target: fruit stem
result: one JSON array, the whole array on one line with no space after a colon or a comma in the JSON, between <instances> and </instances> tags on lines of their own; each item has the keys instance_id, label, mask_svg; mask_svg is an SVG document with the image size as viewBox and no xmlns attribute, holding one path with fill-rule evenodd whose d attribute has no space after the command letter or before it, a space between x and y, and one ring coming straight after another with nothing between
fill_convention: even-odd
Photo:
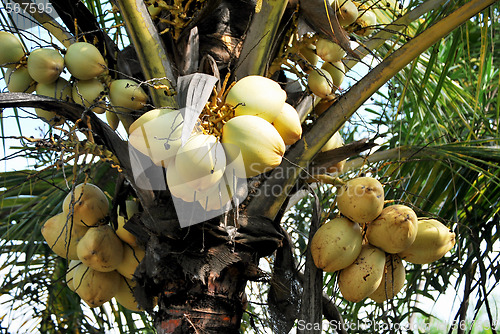
<instances>
[{"instance_id":1,"label":"fruit stem","mask_svg":"<svg viewBox=\"0 0 500 334\"><path fill-rule=\"evenodd\" d=\"M325 174L315 174L317 175L313 175L306 181L309 183L319 182L327 184L331 184L337 187L339 187L345 185L345 182L342 180L340 178Z\"/></svg>"}]
</instances>

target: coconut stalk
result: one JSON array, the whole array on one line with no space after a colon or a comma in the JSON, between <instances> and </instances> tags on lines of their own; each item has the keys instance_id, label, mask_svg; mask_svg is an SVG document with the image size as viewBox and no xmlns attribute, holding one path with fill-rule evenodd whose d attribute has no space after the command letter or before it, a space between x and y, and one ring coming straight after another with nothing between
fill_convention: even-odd
<instances>
[{"instance_id":1,"label":"coconut stalk","mask_svg":"<svg viewBox=\"0 0 500 334\"><path fill-rule=\"evenodd\" d=\"M152 20L144 1L138 0L118 0L117 3L124 21L127 28L128 35L132 42L137 53L142 70L146 80L152 80L152 84L157 85L161 83L167 91L171 91L176 80L173 70L173 65L171 61L168 57L162 40ZM168 96L164 94L164 89L156 89L150 86L150 91L155 107L177 107L177 104L173 96Z\"/></svg>"},{"instance_id":2,"label":"coconut stalk","mask_svg":"<svg viewBox=\"0 0 500 334\"><path fill-rule=\"evenodd\" d=\"M281 208L301 173L333 134L353 115L355 111L383 85L419 55L459 26L495 2L497 0L472 0L440 20L408 42L385 59L356 84L320 116L315 124L292 149L285 157L282 163L261 186L270 189L281 189L281 193L275 197L275 191L271 193L263 191L251 201L248 207L248 214L267 218L273 220ZM290 176L283 179L283 175Z\"/></svg>"},{"instance_id":3,"label":"coconut stalk","mask_svg":"<svg viewBox=\"0 0 500 334\"><path fill-rule=\"evenodd\" d=\"M238 80L249 75L265 75L271 55L272 46L280 22L288 2L287 0L262 0L257 2L251 24L247 32L242 48L238 63L236 67L235 76Z\"/></svg>"}]
</instances>

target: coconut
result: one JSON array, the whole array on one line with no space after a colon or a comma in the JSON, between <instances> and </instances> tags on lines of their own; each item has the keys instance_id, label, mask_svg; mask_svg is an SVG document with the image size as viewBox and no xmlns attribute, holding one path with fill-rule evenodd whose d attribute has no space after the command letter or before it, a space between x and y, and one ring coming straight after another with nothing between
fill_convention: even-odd
<instances>
[{"instance_id":1,"label":"coconut","mask_svg":"<svg viewBox=\"0 0 500 334\"><path fill-rule=\"evenodd\" d=\"M62 205L64 214L72 216L74 224L85 226L95 226L109 213L109 205L107 197L99 187L89 183L83 183L76 186L73 193L68 193L64 200Z\"/></svg>"},{"instance_id":2,"label":"coconut","mask_svg":"<svg viewBox=\"0 0 500 334\"><path fill-rule=\"evenodd\" d=\"M207 211L216 210L220 210L226 206L236 194L238 183L238 179L234 173L234 170L227 166L224 174L219 182L204 192L197 195L197 200L203 208Z\"/></svg>"},{"instance_id":3,"label":"coconut","mask_svg":"<svg viewBox=\"0 0 500 334\"><path fill-rule=\"evenodd\" d=\"M359 302L370 295L379 287L384 275L385 261L385 253L381 250L369 244L363 245L360 253L356 260L349 266L340 271L338 280L340 291L345 299L352 302Z\"/></svg>"},{"instance_id":4,"label":"coconut","mask_svg":"<svg viewBox=\"0 0 500 334\"><path fill-rule=\"evenodd\" d=\"M58 79L64 68L64 59L57 50L53 49L45 48L41 48L35 50L31 52L28 58L27 67L30 75L33 79L39 83L48 84L55 82Z\"/></svg>"},{"instance_id":5,"label":"coconut","mask_svg":"<svg viewBox=\"0 0 500 334\"><path fill-rule=\"evenodd\" d=\"M406 273L405 268L401 259L399 256L392 254L388 254L386 257L386 261L384 271L383 278L379 286L373 293L368 297L378 303L381 303L386 300L394 297L403 287L405 283L406 277Z\"/></svg>"},{"instance_id":6,"label":"coconut","mask_svg":"<svg viewBox=\"0 0 500 334\"><path fill-rule=\"evenodd\" d=\"M316 46L312 44L308 43L299 49L299 53L310 65L315 66L316 66L320 58L319 57L316 53L315 50L316 50ZM305 68L306 72L310 72L310 68Z\"/></svg>"},{"instance_id":7,"label":"coconut","mask_svg":"<svg viewBox=\"0 0 500 334\"><path fill-rule=\"evenodd\" d=\"M350 0L341 0L340 2L339 0L340 6L337 12L337 17L340 25L344 27L349 25L355 22L358 16L358 9L356 5Z\"/></svg>"},{"instance_id":8,"label":"coconut","mask_svg":"<svg viewBox=\"0 0 500 334\"><path fill-rule=\"evenodd\" d=\"M134 81L127 79L119 79L111 82L109 89L109 95L111 103L117 111L126 113L132 110L138 110L142 109L145 105L148 99L146 92Z\"/></svg>"},{"instance_id":9,"label":"coconut","mask_svg":"<svg viewBox=\"0 0 500 334\"><path fill-rule=\"evenodd\" d=\"M200 198L200 194L205 192L198 192L189 186L186 181L182 180L179 174L175 165L175 159L171 159L166 168L166 177L168 188L171 194L175 197L187 202L193 202Z\"/></svg>"},{"instance_id":10,"label":"coconut","mask_svg":"<svg viewBox=\"0 0 500 334\"><path fill-rule=\"evenodd\" d=\"M16 36L11 33L3 31L0 31L0 66L4 67L11 68L15 67L25 55L23 47L20 41Z\"/></svg>"},{"instance_id":11,"label":"coconut","mask_svg":"<svg viewBox=\"0 0 500 334\"><path fill-rule=\"evenodd\" d=\"M36 94L41 95L52 97L61 100L67 101L71 101L71 86L69 82L60 76L56 81L48 84L40 83L36 84ZM46 110L39 108L35 108L35 111L40 118L44 120L48 123L53 126L57 126L62 124L66 121L63 117L58 115L54 112Z\"/></svg>"},{"instance_id":12,"label":"coconut","mask_svg":"<svg viewBox=\"0 0 500 334\"><path fill-rule=\"evenodd\" d=\"M123 256L121 261L116 270L123 276L129 279L132 279L136 269L139 264L145 256L145 251L139 247L133 247L127 244L123 244Z\"/></svg>"},{"instance_id":13,"label":"coconut","mask_svg":"<svg viewBox=\"0 0 500 334\"><path fill-rule=\"evenodd\" d=\"M384 250L385 252L393 254L400 253L409 247L414 241L416 237L418 229L417 224L417 217L414 211L409 207L402 205L392 205L383 209L383 210L379 217L368 224L366 235L368 240L371 244Z\"/></svg>"},{"instance_id":14,"label":"coconut","mask_svg":"<svg viewBox=\"0 0 500 334\"><path fill-rule=\"evenodd\" d=\"M372 221L380 215L384 206L384 191L382 186L379 181L371 177L357 177L359 178L351 179L338 189L337 200L337 205L339 210L342 214L355 222L362 224Z\"/></svg>"},{"instance_id":15,"label":"coconut","mask_svg":"<svg viewBox=\"0 0 500 334\"><path fill-rule=\"evenodd\" d=\"M215 185L221 178L224 172L226 165L226 158L224 149L222 145L216 137L212 135L196 134L191 136L184 146L180 147L176 155L175 161L175 165L180 177L192 188L198 191L204 191Z\"/></svg>"},{"instance_id":16,"label":"coconut","mask_svg":"<svg viewBox=\"0 0 500 334\"><path fill-rule=\"evenodd\" d=\"M75 271L76 271L77 267L81 265L83 263L79 260L71 260L68 266L68 269L66 273L66 283L70 290L75 291L74 283L74 279L73 279Z\"/></svg>"},{"instance_id":17,"label":"coconut","mask_svg":"<svg viewBox=\"0 0 500 334\"><path fill-rule=\"evenodd\" d=\"M48 245L55 254L64 258L71 260L78 260L77 250L77 246L79 242L87 232L88 228L71 223L71 221L67 221L65 213L60 213L48 219L43 225L41 229L41 232Z\"/></svg>"},{"instance_id":18,"label":"coconut","mask_svg":"<svg viewBox=\"0 0 500 334\"><path fill-rule=\"evenodd\" d=\"M454 247L455 243L455 234L440 222L434 219L421 219L423 220L418 220L416 237L413 243L406 249L399 253L399 256L406 261L416 264L424 264L433 262L438 260Z\"/></svg>"},{"instance_id":19,"label":"coconut","mask_svg":"<svg viewBox=\"0 0 500 334\"><path fill-rule=\"evenodd\" d=\"M362 9L359 14L358 19L357 17L356 24L360 27L354 30L354 31L357 35L364 36L368 36L373 33L377 24L377 18L375 14L372 10L366 9Z\"/></svg>"},{"instance_id":20,"label":"coconut","mask_svg":"<svg viewBox=\"0 0 500 334\"><path fill-rule=\"evenodd\" d=\"M316 95L321 98L330 98L333 91L332 87L332 78L330 74L326 70L322 69L314 69L308 76L308 85L311 91Z\"/></svg>"},{"instance_id":21,"label":"coconut","mask_svg":"<svg viewBox=\"0 0 500 334\"><path fill-rule=\"evenodd\" d=\"M134 296L133 291L137 283L129 279L125 279L127 278L122 277L121 282L119 288L114 297L117 302L122 306L132 311L144 311L138 305L137 301Z\"/></svg>"},{"instance_id":22,"label":"coconut","mask_svg":"<svg viewBox=\"0 0 500 334\"><path fill-rule=\"evenodd\" d=\"M75 291L85 302L91 308L100 306L114 297L118 291L120 286L121 275L117 271L103 272L97 271L82 264L76 268L73 279L74 280L73 284L75 288Z\"/></svg>"},{"instance_id":23,"label":"coconut","mask_svg":"<svg viewBox=\"0 0 500 334\"><path fill-rule=\"evenodd\" d=\"M302 134L302 128L299 116L295 108L289 104L285 103L281 112L278 117L274 120L273 124L276 129L279 133L284 141L285 145L292 145L301 138Z\"/></svg>"},{"instance_id":24,"label":"coconut","mask_svg":"<svg viewBox=\"0 0 500 334\"><path fill-rule=\"evenodd\" d=\"M238 80L235 85L231 87L227 94L225 103L235 107L235 116L248 115L252 115L260 117L271 123L278 117L282 109L286 99L286 93L277 82L265 77L256 75L251 75Z\"/></svg>"},{"instance_id":25,"label":"coconut","mask_svg":"<svg viewBox=\"0 0 500 334\"><path fill-rule=\"evenodd\" d=\"M106 121L109 126L112 130L116 130L118 128L120 120L119 119L116 112L115 112L111 110L106 110L106 114L105 112L106 117Z\"/></svg>"},{"instance_id":26,"label":"coconut","mask_svg":"<svg viewBox=\"0 0 500 334\"><path fill-rule=\"evenodd\" d=\"M338 44L324 38L319 38L316 44L316 52L318 56L326 62L335 62L339 61L346 56L346 53Z\"/></svg>"},{"instance_id":27,"label":"coconut","mask_svg":"<svg viewBox=\"0 0 500 334\"><path fill-rule=\"evenodd\" d=\"M70 45L67 49L64 58L65 65L73 76L81 80L89 80L105 72L106 70L106 64L103 57L97 48L92 44L84 42L77 42Z\"/></svg>"},{"instance_id":28,"label":"coconut","mask_svg":"<svg viewBox=\"0 0 500 334\"><path fill-rule=\"evenodd\" d=\"M244 164L235 163L235 176L243 178L252 177L271 170L280 164L286 149L285 143L277 130L268 122L259 117L250 115L245 115L232 118L222 127L222 141L229 163L237 162L238 158L242 158Z\"/></svg>"},{"instance_id":29,"label":"coconut","mask_svg":"<svg viewBox=\"0 0 500 334\"><path fill-rule=\"evenodd\" d=\"M323 147L320 152L327 152L343 146L344 142L339 132L338 131L334 133L334 134L327 142ZM346 160L342 160L342 161L336 163L328 167L327 170L328 173L342 173Z\"/></svg>"},{"instance_id":30,"label":"coconut","mask_svg":"<svg viewBox=\"0 0 500 334\"><path fill-rule=\"evenodd\" d=\"M99 226L90 228L79 242L77 248L77 253L78 257L84 264L93 269L98 271L107 272L117 269L123 258L123 242L118 238L113 229L110 225L101 225Z\"/></svg>"},{"instance_id":31,"label":"coconut","mask_svg":"<svg viewBox=\"0 0 500 334\"><path fill-rule=\"evenodd\" d=\"M85 106L87 108L92 108L92 111L96 113L101 114L106 111L105 94L105 87L98 79L94 78L89 80L81 80L77 81L72 90L72 97L75 102Z\"/></svg>"},{"instance_id":32,"label":"coconut","mask_svg":"<svg viewBox=\"0 0 500 334\"><path fill-rule=\"evenodd\" d=\"M118 225L116 231L117 236L123 241L130 245L134 247L138 247L136 236L124 228L125 223L129 219L134 215L139 212L139 203L134 200L127 200L125 203L127 216L126 218L120 215L118 211L117 221Z\"/></svg>"},{"instance_id":33,"label":"coconut","mask_svg":"<svg viewBox=\"0 0 500 334\"><path fill-rule=\"evenodd\" d=\"M315 265L319 268L327 272L334 272L345 268L353 263L360 254L362 246L362 233L360 225L353 222L346 218L336 218L319 227L311 241L311 252Z\"/></svg>"},{"instance_id":34,"label":"coconut","mask_svg":"<svg viewBox=\"0 0 500 334\"><path fill-rule=\"evenodd\" d=\"M175 156L182 143L181 138L183 122L183 118L181 112L177 110L165 109L154 109L147 112L140 117L133 123L129 126L129 143L136 149L142 153L150 157L155 164L161 166L166 166L171 159Z\"/></svg>"},{"instance_id":35,"label":"coconut","mask_svg":"<svg viewBox=\"0 0 500 334\"><path fill-rule=\"evenodd\" d=\"M5 80L7 87L10 92L17 92L32 93L35 89L36 83L31 77L28 72L27 67L23 66L17 68L11 68L7 69L5 76Z\"/></svg>"},{"instance_id":36,"label":"coconut","mask_svg":"<svg viewBox=\"0 0 500 334\"><path fill-rule=\"evenodd\" d=\"M339 88L343 81L345 77L345 66L342 61L335 61L337 62L329 63L327 62L323 63L321 68L327 71L330 75L332 79L332 83L334 88L339 89Z\"/></svg>"}]
</instances>

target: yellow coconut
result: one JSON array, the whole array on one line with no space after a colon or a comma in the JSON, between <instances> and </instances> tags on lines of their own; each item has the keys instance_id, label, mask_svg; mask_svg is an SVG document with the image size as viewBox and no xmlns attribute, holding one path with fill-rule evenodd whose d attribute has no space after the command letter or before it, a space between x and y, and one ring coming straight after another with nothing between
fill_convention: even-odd
<instances>
[{"instance_id":1,"label":"yellow coconut","mask_svg":"<svg viewBox=\"0 0 500 334\"><path fill-rule=\"evenodd\" d=\"M273 124L276 129L284 140L285 145L292 145L300 139L302 135L302 128L299 116L295 108L289 104L285 103L281 112L278 117L274 120Z\"/></svg>"},{"instance_id":2,"label":"yellow coconut","mask_svg":"<svg viewBox=\"0 0 500 334\"><path fill-rule=\"evenodd\" d=\"M226 158L224 149L218 138L212 135L201 134L197 134L191 136L184 146L180 147L176 155L175 161L175 165L180 176L190 187L198 191L204 191L215 185L221 178L224 173L226 165Z\"/></svg>"},{"instance_id":3,"label":"yellow coconut","mask_svg":"<svg viewBox=\"0 0 500 334\"><path fill-rule=\"evenodd\" d=\"M320 152L327 152L343 146L344 142L342 137L338 131L334 133L334 134L327 142L323 147ZM330 173L342 173L346 160L342 160L342 161L336 163L332 165L327 167L327 172Z\"/></svg>"},{"instance_id":4,"label":"yellow coconut","mask_svg":"<svg viewBox=\"0 0 500 334\"><path fill-rule=\"evenodd\" d=\"M73 218L73 223L85 226L95 226L109 213L109 205L107 197L99 187L89 183L83 183L76 186L73 192L68 193L63 202L62 208L65 213Z\"/></svg>"},{"instance_id":5,"label":"yellow coconut","mask_svg":"<svg viewBox=\"0 0 500 334\"><path fill-rule=\"evenodd\" d=\"M312 44L308 43L300 48L299 51L299 55L303 57L310 65L315 66L316 66L319 60L319 56L316 54L315 49L316 51L316 46ZM310 70L310 68L306 67L305 70L307 74Z\"/></svg>"},{"instance_id":6,"label":"yellow coconut","mask_svg":"<svg viewBox=\"0 0 500 334\"><path fill-rule=\"evenodd\" d=\"M315 234L311 242L311 252L315 265L319 268L327 272L334 272L345 268L353 263L360 254L362 246L362 233L360 225L351 221L346 218L335 218L320 227Z\"/></svg>"},{"instance_id":7,"label":"yellow coconut","mask_svg":"<svg viewBox=\"0 0 500 334\"><path fill-rule=\"evenodd\" d=\"M416 237L413 243L405 250L399 253L399 256L406 261L416 264L424 264L433 262L438 260L454 247L455 243L455 233L453 232L440 222L434 219L421 219L423 220L418 220Z\"/></svg>"},{"instance_id":8,"label":"yellow coconut","mask_svg":"<svg viewBox=\"0 0 500 334\"><path fill-rule=\"evenodd\" d=\"M405 283L406 277L406 273L404 265L400 257L391 253L386 256L386 261L384 271L383 278L379 286L373 293L368 297L378 303L382 303L384 301L388 299L392 299L403 287Z\"/></svg>"},{"instance_id":9,"label":"yellow coconut","mask_svg":"<svg viewBox=\"0 0 500 334\"><path fill-rule=\"evenodd\" d=\"M316 95L321 98L331 98L333 91L333 83L331 75L327 71L323 69L315 69L309 74L307 80L309 89Z\"/></svg>"},{"instance_id":10,"label":"yellow coconut","mask_svg":"<svg viewBox=\"0 0 500 334\"><path fill-rule=\"evenodd\" d=\"M42 83L38 83L36 86L36 94L46 96L52 97L61 100L68 101L72 101L71 90L71 85L68 81L61 77L59 77L56 81L48 84ZM37 115L48 123L54 126L60 125L64 123L65 119L54 112L49 110L45 110L40 108L34 108Z\"/></svg>"},{"instance_id":11,"label":"yellow coconut","mask_svg":"<svg viewBox=\"0 0 500 334\"><path fill-rule=\"evenodd\" d=\"M380 215L383 209L384 203L384 190L379 181L371 177L357 177L359 178L351 179L338 189L337 200L338 209L343 215L360 224L363 224L372 221Z\"/></svg>"},{"instance_id":12,"label":"yellow coconut","mask_svg":"<svg viewBox=\"0 0 500 334\"><path fill-rule=\"evenodd\" d=\"M332 83L334 88L336 88L333 90L339 89L345 77L345 66L342 61L335 61L337 62L329 63L327 62L323 63L321 68L327 71L330 75L332 79Z\"/></svg>"},{"instance_id":13,"label":"yellow coconut","mask_svg":"<svg viewBox=\"0 0 500 334\"><path fill-rule=\"evenodd\" d=\"M374 31L377 25L377 18L375 14L372 10L368 9L359 9L359 15L355 23L357 27L354 31L357 35L363 36L367 36L371 35Z\"/></svg>"},{"instance_id":14,"label":"yellow coconut","mask_svg":"<svg viewBox=\"0 0 500 334\"><path fill-rule=\"evenodd\" d=\"M75 102L79 104L83 105L87 108L92 108L93 112L100 114L104 113L106 110L106 106L105 97L106 95L104 86L98 79L94 78L89 80L81 80L77 81L72 90L72 97Z\"/></svg>"},{"instance_id":15,"label":"yellow coconut","mask_svg":"<svg viewBox=\"0 0 500 334\"><path fill-rule=\"evenodd\" d=\"M340 291L345 299L352 302L358 302L369 296L379 287L384 275L385 261L385 253L381 250L369 244L364 244L357 259L349 266L340 271L339 277L338 279Z\"/></svg>"},{"instance_id":16,"label":"yellow coconut","mask_svg":"<svg viewBox=\"0 0 500 334\"><path fill-rule=\"evenodd\" d=\"M399 253L407 249L414 241L416 237L418 229L417 224L417 217L414 211L409 207L402 205L392 205L383 209L379 217L368 224L366 235L367 239L371 244L384 250L385 252L393 254Z\"/></svg>"},{"instance_id":17,"label":"yellow coconut","mask_svg":"<svg viewBox=\"0 0 500 334\"><path fill-rule=\"evenodd\" d=\"M27 67L30 75L33 79L39 83L47 84L55 82L58 79L64 68L64 59L57 50L53 49L45 48L41 48L35 50L31 52L28 58Z\"/></svg>"},{"instance_id":18,"label":"yellow coconut","mask_svg":"<svg viewBox=\"0 0 500 334\"><path fill-rule=\"evenodd\" d=\"M118 128L120 120L119 119L116 112L110 110L106 110L106 120L111 129L115 130Z\"/></svg>"},{"instance_id":19,"label":"yellow coconut","mask_svg":"<svg viewBox=\"0 0 500 334\"><path fill-rule=\"evenodd\" d=\"M78 260L77 250L77 246L79 242L87 232L88 228L71 223L71 221L67 221L65 213L61 213L48 219L41 228L41 232L48 245L57 255L70 260Z\"/></svg>"},{"instance_id":20,"label":"yellow coconut","mask_svg":"<svg viewBox=\"0 0 500 334\"><path fill-rule=\"evenodd\" d=\"M81 265L83 263L79 260L71 260L68 266L68 269L66 273L66 283L67 285L70 290L75 291L74 282L74 274L76 271L77 267Z\"/></svg>"},{"instance_id":21,"label":"yellow coconut","mask_svg":"<svg viewBox=\"0 0 500 334\"><path fill-rule=\"evenodd\" d=\"M224 175L222 176L220 181L212 187L206 191L198 194L197 200L204 209L208 211L216 210L220 210L226 207L226 206L236 194L237 187L238 183L238 179L231 168L231 166L228 166L225 171Z\"/></svg>"},{"instance_id":22,"label":"yellow coconut","mask_svg":"<svg viewBox=\"0 0 500 334\"><path fill-rule=\"evenodd\" d=\"M23 47L20 41L16 36L11 33L3 31L0 31L0 66L5 67L12 68L16 66L25 55Z\"/></svg>"},{"instance_id":23,"label":"yellow coconut","mask_svg":"<svg viewBox=\"0 0 500 334\"><path fill-rule=\"evenodd\" d=\"M103 57L97 48L92 44L84 42L78 42L70 45L66 51L64 58L65 65L73 76L81 80L89 80L105 72L107 67Z\"/></svg>"},{"instance_id":24,"label":"yellow coconut","mask_svg":"<svg viewBox=\"0 0 500 334\"><path fill-rule=\"evenodd\" d=\"M268 122L259 117L250 115L245 115L232 118L222 127L222 141L229 163L236 161L240 156L244 164L235 164L235 173L237 177L246 178L255 176L273 169L280 164L286 149L285 143L277 130Z\"/></svg>"},{"instance_id":25,"label":"yellow coconut","mask_svg":"<svg viewBox=\"0 0 500 334\"><path fill-rule=\"evenodd\" d=\"M281 111L286 99L286 93L277 82L265 77L256 75L251 75L238 80L234 86L228 91L226 98L225 103L235 107L235 116L247 115L251 115L260 117L272 123L277 118Z\"/></svg>"},{"instance_id":26,"label":"yellow coconut","mask_svg":"<svg viewBox=\"0 0 500 334\"><path fill-rule=\"evenodd\" d=\"M119 288L114 297L117 302L122 306L132 311L137 311L135 312L144 311L139 307L132 290L136 287L136 282L126 278L122 277L121 282Z\"/></svg>"},{"instance_id":27,"label":"yellow coconut","mask_svg":"<svg viewBox=\"0 0 500 334\"><path fill-rule=\"evenodd\" d=\"M129 126L129 143L136 149L142 153L150 157L155 164L161 166L166 166L171 159L175 156L182 143L181 139L183 120L182 114L179 110L163 109L154 109L147 112L140 117L133 123Z\"/></svg>"},{"instance_id":28,"label":"yellow coconut","mask_svg":"<svg viewBox=\"0 0 500 334\"><path fill-rule=\"evenodd\" d=\"M77 251L78 258L87 266L98 271L107 272L117 269L123 258L123 242L119 239L110 225L102 225L90 228L80 241L78 242Z\"/></svg>"},{"instance_id":29,"label":"yellow coconut","mask_svg":"<svg viewBox=\"0 0 500 334\"><path fill-rule=\"evenodd\" d=\"M354 3L350 0L340 0L339 3L340 3L340 7L338 8L337 15L338 20L341 26L345 27L355 22L358 16L358 9Z\"/></svg>"},{"instance_id":30,"label":"yellow coconut","mask_svg":"<svg viewBox=\"0 0 500 334\"><path fill-rule=\"evenodd\" d=\"M338 44L324 38L319 38L316 44L316 52L318 56L326 62L336 62L340 60L345 57L346 53Z\"/></svg>"},{"instance_id":31,"label":"yellow coconut","mask_svg":"<svg viewBox=\"0 0 500 334\"><path fill-rule=\"evenodd\" d=\"M121 261L116 270L123 276L129 279L132 279L136 269L139 264L145 256L145 252L142 248L138 247L133 247L127 244L123 244L123 256Z\"/></svg>"},{"instance_id":32,"label":"yellow coconut","mask_svg":"<svg viewBox=\"0 0 500 334\"><path fill-rule=\"evenodd\" d=\"M148 100L148 96L144 90L134 81L127 79L119 79L111 82L109 89L109 95L111 103L117 111L126 113L132 110L139 110L143 108Z\"/></svg>"},{"instance_id":33,"label":"yellow coconut","mask_svg":"<svg viewBox=\"0 0 500 334\"><path fill-rule=\"evenodd\" d=\"M126 209L127 217L123 217L119 213L117 219L118 224L116 232L117 235L121 240L134 247L138 247L136 236L124 228L125 223L129 219L135 214L139 212L139 203L134 200L128 200L124 203L126 204Z\"/></svg>"},{"instance_id":34,"label":"yellow coconut","mask_svg":"<svg viewBox=\"0 0 500 334\"><path fill-rule=\"evenodd\" d=\"M76 268L73 278L73 284L76 292L85 302L91 308L100 306L114 297L118 291L120 286L122 277L117 271L103 272L97 271L82 264Z\"/></svg>"},{"instance_id":35,"label":"yellow coconut","mask_svg":"<svg viewBox=\"0 0 500 334\"><path fill-rule=\"evenodd\" d=\"M181 178L175 164L175 158L170 160L167 166L166 171L166 178L168 187L171 194L175 197L183 200L187 202L193 202L200 198L202 198L205 196L205 192L201 192L197 191L189 186L188 183Z\"/></svg>"},{"instance_id":36,"label":"yellow coconut","mask_svg":"<svg viewBox=\"0 0 500 334\"><path fill-rule=\"evenodd\" d=\"M17 68L11 68L7 69L5 76L5 80L7 87L10 92L19 92L32 93L35 89L36 83L31 77L28 72L27 67L23 66Z\"/></svg>"}]
</instances>

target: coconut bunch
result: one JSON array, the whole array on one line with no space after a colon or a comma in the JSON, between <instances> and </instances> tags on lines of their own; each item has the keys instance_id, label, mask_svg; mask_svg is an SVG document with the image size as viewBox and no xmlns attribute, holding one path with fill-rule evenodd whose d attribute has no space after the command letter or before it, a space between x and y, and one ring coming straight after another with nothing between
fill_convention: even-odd
<instances>
[{"instance_id":1,"label":"coconut bunch","mask_svg":"<svg viewBox=\"0 0 500 334\"><path fill-rule=\"evenodd\" d=\"M336 10L336 15L340 25L345 28L349 32L353 32L360 36L368 36L373 33L377 24L377 16L373 9L373 4L368 4L347 0L333 0L331 6Z\"/></svg>"},{"instance_id":2,"label":"coconut bunch","mask_svg":"<svg viewBox=\"0 0 500 334\"><path fill-rule=\"evenodd\" d=\"M131 217L140 210L136 201L126 201L126 217L118 215L118 225L116 230L105 220L109 213L109 206L107 198L103 191L93 184L85 183L76 186L74 192L69 193L64 200L62 206L62 212L48 219L42 227L41 231L44 238L51 249L55 253L69 261L66 282L69 288L76 293L91 307L96 307L100 306L114 297L118 303L131 310L140 311L134 299L132 289L135 284L132 279L136 268L144 256L145 252L137 243L136 237L124 228L125 220Z\"/></svg>"},{"instance_id":3,"label":"coconut bunch","mask_svg":"<svg viewBox=\"0 0 500 334\"><path fill-rule=\"evenodd\" d=\"M252 177L271 170L280 164L287 145L293 145L302 135L301 123L296 110L286 102L286 92L274 81L262 76L248 76L238 81L227 90L224 98L217 96L206 104L191 135L183 144L181 138L184 122L181 110L161 109L154 109L147 112L129 126L129 143L140 152L150 157L153 163L166 168L167 184L172 195L187 202L197 202L207 210L219 210L229 202L235 193L237 180Z\"/></svg>"},{"instance_id":4,"label":"coconut bunch","mask_svg":"<svg viewBox=\"0 0 500 334\"><path fill-rule=\"evenodd\" d=\"M415 213L410 207L403 205L392 205L384 207L384 188L377 179L369 177L358 177L347 182L338 189L337 206L342 216L329 221L318 229L311 242L311 251L315 266L327 272L338 272L338 280L340 291L345 299L352 302L358 302L368 297L378 303L392 298L404 287L406 276L404 261L416 264L427 264L438 260L454 247L455 241L455 234L439 221L432 219L418 219Z\"/></svg>"}]
</instances>

